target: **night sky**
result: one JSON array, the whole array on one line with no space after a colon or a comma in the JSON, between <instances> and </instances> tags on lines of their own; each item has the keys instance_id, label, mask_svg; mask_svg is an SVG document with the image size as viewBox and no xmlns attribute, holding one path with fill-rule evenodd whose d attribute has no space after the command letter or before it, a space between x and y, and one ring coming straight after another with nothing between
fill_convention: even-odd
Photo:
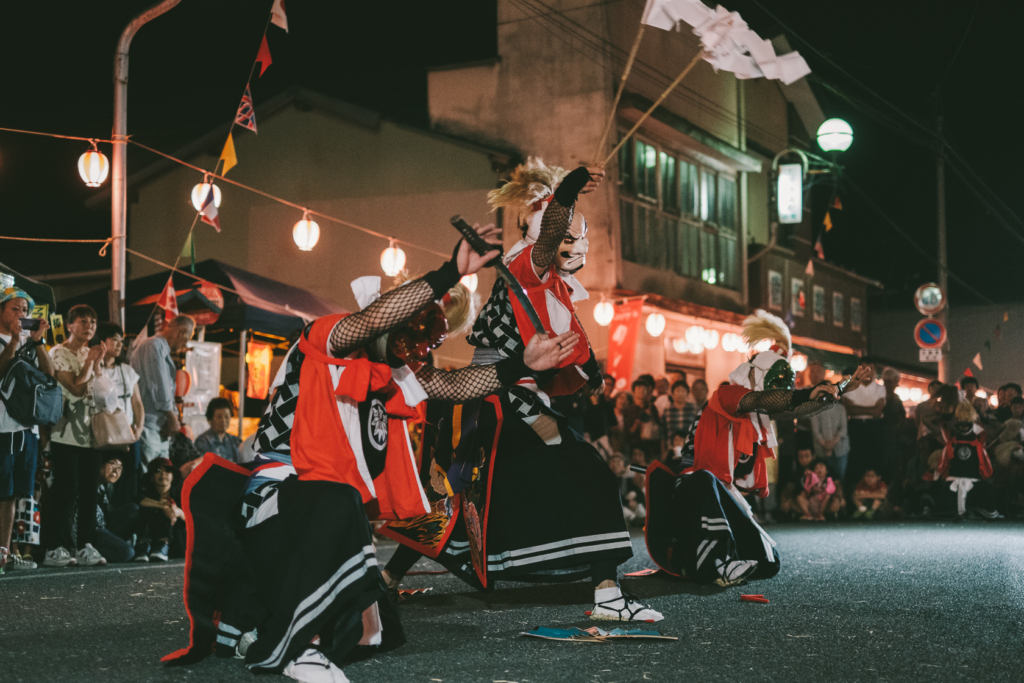
<instances>
[{"instance_id":1,"label":"night sky","mask_svg":"<svg viewBox=\"0 0 1024 683\"><path fill-rule=\"evenodd\" d=\"M966 2L889 2L874 16L864 5L803 0L730 0L727 8L739 11L762 36L776 35L780 28L764 9L791 28L790 43L804 55L813 70L811 82L827 116L844 117L855 129L855 144L839 159L846 169L839 191L845 209L824 242L827 258L885 283L886 293L876 304L908 306L915 287L935 277L936 269L853 191L853 182L932 256L935 252L935 117L942 110L947 141L996 194L988 200L1017 234L1012 237L955 174L969 172L957 162L946 165L950 268L971 286L995 301L1018 299L1020 265L1024 252L1024 224L1008 211L1024 216L1016 160L1024 156L1018 126L1019 29L1024 8L1019 2ZM290 34L272 26L267 35L274 63L251 89L257 105L295 83L414 124L426 124L426 67L491 57L497 52L494 3L486 0L450 0L444 3L398 0L386 3L287 0ZM131 47L128 132L147 145L170 152L232 119L259 43L272 0L183 0L179 6L142 28ZM0 50L4 66L0 92L0 126L109 138L112 120L112 60L118 36L130 17L152 2L7 3ZM83 202L94 192L79 179L75 163L88 144L0 133L0 233L8 235L89 238L109 236L109 208L86 210ZM2 242L0 259L25 273L36 274L110 267L90 246L39 246ZM146 152L129 146L129 174L154 161ZM952 282L952 305L981 301Z\"/></svg>"}]
</instances>

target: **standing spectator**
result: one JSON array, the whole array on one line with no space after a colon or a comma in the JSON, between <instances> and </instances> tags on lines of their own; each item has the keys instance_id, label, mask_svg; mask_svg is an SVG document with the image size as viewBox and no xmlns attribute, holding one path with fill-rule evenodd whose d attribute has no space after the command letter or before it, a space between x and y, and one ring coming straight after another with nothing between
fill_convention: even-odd
<instances>
[{"instance_id":1,"label":"standing spectator","mask_svg":"<svg viewBox=\"0 0 1024 683\"><path fill-rule=\"evenodd\" d=\"M239 463L241 440L237 436L226 433L233 414L233 406L230 400L218 396L209 402L206 412L206 417L210 425L210 429L200 435L195 442L195 447L201 455L209 452L213 453L233 463Z\"/></svg>"},{"instance_id":2,"label":"standing spectator","mask_svg":"<svg viewBox=\"0 0 1024 683\"><path fill-rule=\"evenodd\" d=\"M671 386L671 395L672 403L662 412L660 433L664 441L663 448L666 451L674 446L670 441L677 432L688 433L695 419L696 411L694 405L689 402L690 390L685 380L678 380Z\"/></svg>"},{"instance_id":3,"label":"standing spectator","mask_svg":"<svg viewBox=\"0 0 1024 683\"><path fill-rule=\"evenodd\" d=\"M116 393L116 405L108 407L111 413L118 408L124 412L136 440L126 451L117 453L122 465L122 471L116 480L112 497L114 504L122 505L135 499L138 492L138 480L141 475L141 455L139 439L142 435L145 413L138 385L139 376L135 370L125 362L122 355L123 347L123 332L117 324L106 322L97 325L97 331L89 345L94 346L101 343L105 345L106 351L100 365L100 373L110 378Z\"/></svg>"},{"instance_id":4,"label":"standing spectator","mask_svg":"<svg viewBox=\"0 0 1024 683\"><path fill-rule=\"evenodd\" d=\"M615 413L615 401L612 397L614 390L615 378L609 375L605 375L602 393L592 395L585 415L585 438L590 442L596 445L601 452L607 456L613 449L609 440L609 431L616 422Z\"/></svg>"},{"instance_id":5,"label":"standing spectator","mask_svg":"<svg viewBox=\"0 0 1024 683\"><path fill-rule=\"evenodd\" d=\"M167 458L170 436L181 429L175 401L175 383L177 367L171 356L183 349L192 336L194 323L190 317L179 315L167 323L159 333L138 345L132 355L131 364L139 376L139 383L145 414L145 419L141 443L141 458L146 465L158 458Z\"/></svg>"},{"instance_id":6,"label":"standing spectator","mask_svg":"<svg viewBox=\"0 0 1024 683\"><path fill-rule=\"evenodd\" d=\"M637 410L637 417L630 430L629 435L633 446L641 448L645 453L646 465L660 459L662 446L659 427L659 416L655 407L653 394L655 383L651 374L640 375L633 383L632 387Z\"/></svg>"},{"instance_id":7,"label":"standing spectator","mask_svg":"<svg viewBox=\"0 0 1024 683\"><path fill-rule=\"evenodd\" d=\"M850 451L850 444L847 414L844 406L841 404L810 417L811 432L814 457L825 462L828 467L840 481L845 479Z\"/></svg>"},{"instance_id":8,"label":"standing spectator","mask_svg":"<svg viewBox=\"0 0 1024 683\"><path fill-rule=\"evenodd\" d=\"M978 380L972 376L965 376L960 379L959 384L961 392L961 399L970 402L981 417L987 412L988 406L986 401L977 396L977 392L980 388Z\"/></svg>"},{"instance_id":9,"label":"standing spectator","mask_svg":"<svg viewBox=\"0 0 1024 683\"><path fill-rule=\"evenodd\" d=\"M106 354L106 346L102 343L90 348L89 343L96 331L97 319L94 309L86 305L76 305L69 310L66 328L71 338L50 350L52 362L65 399L64 412L60 422L51 430L51 469L54 481L43 509L42 544L47 550L44 566L99 565L107 561L88 541L92 538L96 528L97 486L101 456L93 447L91 416L94 410L91 387ZM73 507L77 497L77 535L72 539ZM72 555L68 548L78 548L77 555Z\"/></svg>"},{"instance_id":10,"label":"standing spectator","mask_svg":"<svg viewBox=\"0 0 1024 683\"><path fill-rule=\"evenodd\" d=\"M994 418L997 422L1002 423L1012 418L1012 413L1011 404L1014 398L1022 397L1022 390L1020 385L1015 383L1008 383L1002 387L1003 394L999 399L999 406L995 411Z\"/></svg>"},{"instance_id":11,"label":"standing spectator","mask_svg":"<svg viewBox=\"0 0 1024 683\"><path fill-rule=\"evenodd\" d=\"M906 417L906 411L901 400L895 391L899 384L900 378L899 371L891 367L886 367L882 372L882 379L885 390L886 403L883 409L883 417L885 462L891 477L895 477L894 481L902 481L905 472L900 440L900 428Z\"/></svg>"},{"instance_id":12,"label":"standing spectator","mask_svg":"<svg viewBox=\"0 0 1024 683\"><path fill-rule=\"evenodd\" d=\"M665 409L669 407L672 403L671 388L674 384L675 380L671 381L666 377L661 377L656 381L654 393L655 395L654 403L660 418L663 414Z\"/></svg>"},{"instance_id":13,"label":"standing spectator","mask_svg":"<svg viewBox=\"0 0 1024 683\"><path fill-rule=\"evenodd\" d=\"M914 419L917 427L918 439L928 433L941 433L936 420L934 407L940 391L945 385L937 380L934 380L929 383L928 388L929 394L928 399L917 404L914 411Z\"/></svg>"},{"instance_id":14,"label":"standing spectator","mask_svg":"<svg viewBox=\"0 0 1024 683\"><path fill-rule=\"evenodd\" d=\"M0 400L0 575L7 569L35 569L37 564L18 555L10 555L16 499L33 497L35 475L38 458L38 441L33 429L20 423L8 414L5 404ZM22 340L22 318L27 318L35 305L30 296L22 290L13 287L5 289L0 297L0 343L3 349L0 353L0 380L4 377L15 359L15 354L24 347L32 347L28 357L45 374L52 376L54 372L49 356L39 351L45 332L49 327L46 321L40 321L39 327Z\"/></svg>"},{"instance_id":15,"label":"standing spectator","mask_svg":"<svg viewBox=\"0 0 1024 683\"><path fill-rule=\"evenodd\" d=\"M858 481L865 471L870 468L878 472L885 472L884 429L882 421L886 399L886 388L875 381L873 364L863 359L858 368L866 367L872 370L871 376L864 379L859 387L846 392L841 400L849 416L850 458L848 465L849 481Z\"/></svg>"},{"instance_id":16,"label":"standing spectator","mask_svg":"<svg viewBox=\"0 0 1024 683\"><path fill-rule=\"evenodd\" d=\"M613 452L630 453L629 438L630 431L637 418L638 414L631 392L623 392L615 396L613 413L614 421L609 430L610 440Z\"/></svg>"},{"instance_id":17,"label":"standing spectator","mask_svg":"<svg viewBox=\"0 0 1024 683\"><path fill-rule=\"evenodd\" d=\"M691 386L691 390L692 400L695 406L698 416L703 409L707 402L709 391L707 383L704 379L696 379Z\"/></svg>"}]
</instances>

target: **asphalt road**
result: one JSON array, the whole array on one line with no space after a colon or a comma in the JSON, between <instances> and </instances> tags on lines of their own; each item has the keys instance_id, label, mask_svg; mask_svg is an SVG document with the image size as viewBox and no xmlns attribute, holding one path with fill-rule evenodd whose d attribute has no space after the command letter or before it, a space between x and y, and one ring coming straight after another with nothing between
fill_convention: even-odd
<instances>
[{"instance_id":1,"label":"asphalt road","mask_svg":"<svg viewBox=\"0 0 1024 683\"><path fill-rule=\"evenodd\" d=\"M411 598L400 607L410 643L398 650L345 668L353 682L604 683L634 681L930 681L1023 681L1024 673L1024 530L1019 522L947 524L929 523L772 526L784 565L777 578L725 590L653 578L625 579L627 588L667 615L658 625L642 625L680 638L674 642L560 643L521 637L519 632L537 627L594 626L583 614L591 595L587 585L500 584L497 591L481 595L448 575L408 577L407 587L432 587L431 592ZM182 564L26 571L0 577L0 682L255 681L238 661L210 659L189 668L164 668L158 658L187 644L186 616L181 600ZM624 572L650 566L640 535L634 537L635 556ZM766 605L739 602L741 592L762 593L772 601ZM382 545L378 555L386 561L394 546Z\"/></svg>"}]
</instances>

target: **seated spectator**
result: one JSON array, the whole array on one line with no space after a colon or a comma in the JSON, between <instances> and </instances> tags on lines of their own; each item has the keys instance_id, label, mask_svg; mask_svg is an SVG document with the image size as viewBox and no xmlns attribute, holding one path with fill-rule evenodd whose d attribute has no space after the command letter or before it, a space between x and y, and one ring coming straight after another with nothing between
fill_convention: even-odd
<instances>
[{"instance_id":1,"label":"seated spectator","mask_svg":"<svg viewBox=\"0 0 1024 683\"><path fill-rule=\"evenodd\" d=\"M837 490L833 479L828 476L827 466L823 460L816 460L804 474L802 485L803 489L797 499L797 504L803 513L800 519L804 521L825 521L825 511L830 511L832 499Z\"/></svg>"},{"instance_id":2,"label":"seated spectator","mask_svg":"<svg viewBox=\"0 0 1024 683\"><path fill-rule=\"evenodd\" d=\"M169 459L160 458L150 462L150 470L144 481L143 492L138 504L140 515L134 561L166 561L171 557L183 557L185 548L185 525L184 514L180 507L181 484L177 484L175 475L176 469Z\"/></svg>"},{"instance_id":3,"label":"seated spectator","mask_svg":"<svg viewBox=\"0 0 1024 683\"><path fill-rule=\"evenodd\" d=\"M641 498L636 491L631 490L626 495L624 499L623 513L627 524L638 527L642 527L646 520L646 510L645 505L641 502ZM636 476L645 476L637 474Z\"/></svg>"},{"instance_id":4,"label":"seated spectator","mask_svg":"<svg viewBox=\"0 0 1024 683\"><path fill-rule=\"evenodd\" d=\"M871 520L876 513L884 504L888 494L888 486L873 469L867 469L860 481L856 484L852 498L856 509L852 517L857 518L864 517Z\"/></svg>"},{"instance_id":5,"label":"seated spectator","mask_svg":"<svg viewBox=\"0 0 1024 683\"><path fill-rule=\"evenodd\" d=\"M1011 418L1005 421L988 444L994 456L994 464L1001 469L1008 468L1013 460L1024 461L1024 447L1022 447L1022 437L1024 437L1024 430L1022 430L1022 418L1024 418L1024 398L1018 396L1010 401Z\"/></svg>"},{"instance_id":6,"label":"seated spectator","mask_svg":"<svg viewBox=\"0 0 1024 683\"><path fill-rule=\"evenodd\" d=\"M627 479L631 478L626 459L622 454L614 453L609 456L608 461L609 468L619 482L620 493L624 496L625 492Z\"/></svg>"},{"instance_id":7,"label":"seated spectator","mask_svg":"<svg viewBox=\"0 0 1024 683\"><path fill-rule=\"evenodd\" d=\"M689 432L679 431L675 431L669 444L669 448L666 459L668 463L673 470L679 472L693 466L694 459L692 449L686 450L686 445Z\"/></svg>"},{"instance_id":8,"label":"seated spectator","mask_svg":"<svg viewBox=\"0 0 1024 683\"><path fill-rule=\"evenodd\" d=\"M104 456L104 461L101 465L99 477L97 498L98 502L96 530L92 540L93 546L111 563L130 562L136 553L130 541L139 519L139 506L131 501L119 505L113 504L115 487L121 476L123 467L118 453L107 451Z\"/></svg>"},{"instance_id":9,"label":"seated spectator","mask_svg":"<svg viewBox=\"0 0 1024 683\"><path fill-rule=\"evenodd\" d=\"M228 398L217 397L210 401L206 411L206 417L211 427L195 439L195 447L201 455L209 452L219 456L233 463L240 463L239 448L242 442L237 436L226 433L234 412L232 403Z\"/></svg>"},{"instance_id":10,"label":"seated spectator","mask_svg":"<svg viewBox=\"0 0 1024 683\"><path fill-rule=\"evenodd\" d=\"M780 473L780 484L779 509L780 513L791 517L797 514L806 514L806 510L798 503L798 498L801 494L805 476L809 472L814 459L812 451L808 448L797 449L796 460L791 466L795 468L788 472Z\"/></svg>"}]
</instances>

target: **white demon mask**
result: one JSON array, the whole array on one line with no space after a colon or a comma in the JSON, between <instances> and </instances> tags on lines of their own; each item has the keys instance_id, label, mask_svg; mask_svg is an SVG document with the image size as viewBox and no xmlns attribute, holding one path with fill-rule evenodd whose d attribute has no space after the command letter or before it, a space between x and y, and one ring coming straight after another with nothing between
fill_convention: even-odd
<instances>
[{"instance_id":1,"label":"white demon mask","mask_svg":"<svg viewBox=\"0 0 1024 683\"><path fill-rule=\"evenodd\" d=\"M563 275L576 273L584 267L589 246L589 241L587 237L588 228L585 218L580 212L576 212L574 216L567 235L560 245L556 257L556 270Z\"/></svg>"}]
</instances>

